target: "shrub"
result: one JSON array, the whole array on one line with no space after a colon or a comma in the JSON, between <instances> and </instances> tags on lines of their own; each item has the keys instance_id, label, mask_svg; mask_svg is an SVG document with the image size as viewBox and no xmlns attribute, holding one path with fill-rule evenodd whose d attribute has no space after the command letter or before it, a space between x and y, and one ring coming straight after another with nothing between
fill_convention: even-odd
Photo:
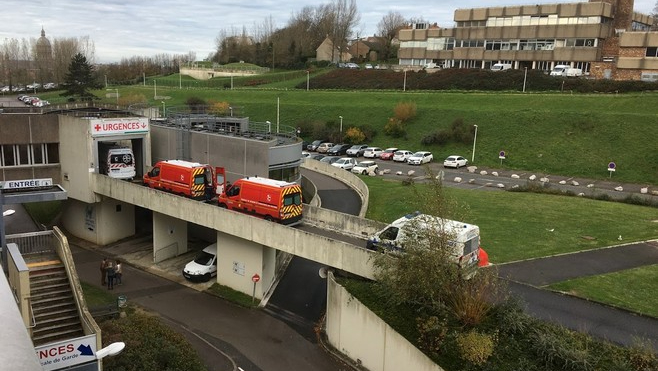
<instances>
[{"instance_id":1,"label":"shrub","mask_svg":"<svg viewBox=\"0 0 658 371\"><path fill-rule=\"evenodd\" d=\"M354 127L350 127L346 132L344 139L346 143L357 144L364 143L366 137L364 133L358 128Z\"/></svg>"},{"instance_id":2,"label":"shrub","mask_svg":"<svg viewBox=\"0 0 658 371\"><path fill-rule=\"evenodd\" d=\"M229 112L229 108L230 106L228 102L210 102L210 105L208 109L209 113L210 113L217 116L224 116L228 114Z\"/></svg>"},{"instance_id":3,"label":"shrub","mask_svg":"<svg viewBox=\"0 0 658 371\"><path fill-rule=\"evenodd\" d=\"M634 345L628 348L628 361L635 371L658 370L658 357L650 342L646 341L636 340Z\"/></svg>"},{"instance_id":4,"label":"shrub","mask_svg":"<svg viewBox=\"0 0 658 371\"><path fill-rule=\"evenodd\" d=\"M394 138L399 138L405 136L406 132L403 123L400 119L396 118L389 118L388 122L383 129L385 134Z\"/></svg>"},{"instance_id":5,"label":"shrub","mask_svg":"<svg viewBox=\"0 0 658 371\"><path fill-rule=\"evenodd\" d=\"M416 103L412 102L402 102L397 104L394 110L394 117L398 120L403 123L408 121L412 119L416 116L417 110Z\"/></svg>"},{"instance_id":6,"label":"shrub","mask_svg":"<svg viewBox=\"0 0 658 371\"><path fill-rule=\"evenodd\" d=\"M375 128L368 124L363 125L359 126L359 128L365 136L365 142L371 142L375 136L376 136L377 132Z\"/></svg>"},{"instance_id":7,"label":"shrub","mask_svg":"<svg viewBox=\"0 0 658 371\"><path fill-rule=\"evenodd\" d=\"M491 308L491 299L502 299L506 296L503 284L498 279L495 269L478 269L478 273L469 279L464 279L454 282L446 291L446 303L455 318L464 325L469 326L477 325L483 322L487 316Z\"/></svg>"},{"instance_id":8,"label":"shrub","mask_svg":"<svg viewBox=\"0 0 658 371\"><path fill-rule=\"evenodd\" d=\"M483 365L493 353L495 342L495 335L492 335L480 333L474 330L457 334L456 340L460 355L461 358L475 365Z\"/></svg>"},{"instance_id":9,"label":"shrub","mask_svg":"<svg viewBox=\"0 0 658 371\"><path fill-rule=\"evenodd\" d=\"M157 317L141 312L134 312L123 318L106 321L100 324L103 335L103 347L118 341L124 342L126 346L120 356L104 358L104 369L119 370L129 370L138 369L144 371L177 370L206 370L205 366L199 359L196 352L182 336L163 324Z\"/></svg>"},{"instance_id":10,"label":"shrub","mask_svg":"<svg viewBox=\"0 0 658 371\"><path fill-rule=\"evenodd\" d=\"M532 349L541 360L548 366L552 366L562 370L592 370L593 367L588 350L587 345L583 346L573 336L569 336L569 331L565 330L559 331L559 329L555 331L548 330L547 327L536 327L534 334L530 336Z\"/></svg>"},{"instance_id":11,"label":"shrub","mask_svg":"<svg viewBox=\"0 0 658 371\"><path fill-rule=\"evenodd\" d=\"M461 118L457 118L452 122L450 131L452 139L456 142L464 144L468 144L473 142L474 138L474 127L471 126L467 126Z\"/></svg>"},{"instance_id":12,"label":"shrub","mask_svg":"<svg viewBox=\"0 0 658 371\"><path fill-rule=\"evenodd\" d=\"M419 332L418 344L420 348L430 353L438 354L445 339L448 331L447 320L445 319L440 319L436 316L432 316L425 318L416 318L418 332Z\"/></svg>"},{"instance_id":13,"label":"shrub","mask_svg":"<svg viewBox=\"0 0 658 371\"><path fill-rule=\"evenodd\" d=\"M197 97L190 97L186 100L186 104L191 112L192 113L204 113L205 111L206 102L201 98Z\"/></svg>"},{"instance_id":14,"label":"shrub","mask_svg":"<svg viewBox=\"0 0 658 371\"><path fill-rule=\"evenodd\" d=\"M443 130L442 131L438 131L431 133L427 135L420 140L423 145L443 145L449 142L451 134L447 131Z\"/></svg>"}]
</instances>

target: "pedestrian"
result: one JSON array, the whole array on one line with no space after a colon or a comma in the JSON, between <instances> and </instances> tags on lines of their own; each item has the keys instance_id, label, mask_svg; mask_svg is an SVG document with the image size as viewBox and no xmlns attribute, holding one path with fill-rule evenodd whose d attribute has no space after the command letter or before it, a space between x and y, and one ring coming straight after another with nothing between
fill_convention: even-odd
<instances>
[{"instance_id":1,"label":"pedestrian","mask_svg":"<svg viewBox=\"0 0 658 371\"><path fill-rule=\"evenodd\" d=\"M107 286L108 290L113 290L115 275L115 267L114 267L112 262L108 260L106 268L107 276Z\"/></svg>"},{"instance_id":2,"label":"pedestrian","mask_svg":"<svg viewBox=\"0 0 658 371\"><path fill-rule=\"evenodd\" d=\"M122 265L121 261L117 259L116 261L115 272L115 281L117 285L122 285Z\"/></svg>"},{"instance_id":3,"label":"pedestrian","mask_svg":"<svg viewBox=\"0 0 658 371\"><path fill-rule=\"evenodd\" d=\"M101 280L102 287L106 285L106 280L107 274L106 270L108 261L106 256L105 256L100 264Z\"/></svg>"}]
</instances>

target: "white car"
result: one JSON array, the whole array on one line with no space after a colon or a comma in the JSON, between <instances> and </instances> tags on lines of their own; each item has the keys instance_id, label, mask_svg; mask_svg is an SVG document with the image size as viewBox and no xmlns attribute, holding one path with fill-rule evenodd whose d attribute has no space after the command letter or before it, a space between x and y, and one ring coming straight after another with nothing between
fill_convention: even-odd
<instances>
[{"instance_id":1,"label":"white car","mask_svg":"<svg viewBox=\"0 0 658 371\"><path fill-rule=\"evenodd\" d=\"M378 166L374 161L370 160L366 160L360 162L355 166L351 169L352 173L366 175L372 173L376 173L378 169Z\"/></svg>"},{"instance_id":2,"label":"white car","mask_svg":"<svg viewBox=\"0 0 658 371\"><path fill-rule=\"evenodd\" d=\"M324 142L326 143L321 143L316 149L317 152L320 153L327 153L329 149L333 147L334 145L334 143L328 142Z\"/></svg>"},{"instance_id":3,"label":"white car","mask_svg":"<svg viewBox=\"0 0 658 371\"><path fill-rule=\"evenodd\" d=\"M307 158L311 156L311 153L310 153L306 151L302 151L302 156L303 158Z\"/></svg>"},{"instance_id":4,"label":"white car","mask_svg":"<svg viewBox=\"0 0 658 371\"><path fill-rule=\"evenodd\" d=\"M331 164L332 166L347 170L351 170L356 164L356 160L354 158L344 157L346 158L341 158Z\"/></svg>"},{"instance_id":5,"label":"white car","mask_svg":"<svg viewBox=\"0 0 658 371\"><path fill-rule=\"evenodd\" d=\"M451 167L458 168L463 166L467 166L468 160L461 156L455 155L451 155L444 160L443 166L446 167Z\"/></svg>"},{"instance_id":6,"label":"white car","mask_svg":"<svg viewBox=\"0 0 658 371\"><path fill-rule=\"evenodd\" d=\"M433 156L431 152L425 151L418 151L408 158L407 163L411 164L412 165L421 165L423 164L432 162L433 158Z\"/></svg>"},{"instance_id":7,"label":"white car","mask_svg":"<svg viewBox=\"0 0 658 371\"><path fill-rule=\"evenodd\" d=\"M363 155L366 158L379 158L379 157L383 151L380 147L367 147Z\"/></svg>"},{"instance_id":8,"label":"white car","mask_svg":"<svg viewBox=\"0 0 658 371\"><path fill-rule=\"evenodd\" d=\"M393 153L393 161L396 162L407 162L408 158L412 156L413 152L406 150L399 150Z\"/></svg>"},{"instance_id":9,"label":"white car","mask_svg":"<svg viewBox=\"0 0 658 371\"><path fill-rule=\"evenodd\" d=\"M215 243L208 246L201 251L194 259L194 260L186 264L182 272L183 276L187 279L193 281L208 281L213 277L217 275L217 244Z\"/></svg>"}]
</instances>

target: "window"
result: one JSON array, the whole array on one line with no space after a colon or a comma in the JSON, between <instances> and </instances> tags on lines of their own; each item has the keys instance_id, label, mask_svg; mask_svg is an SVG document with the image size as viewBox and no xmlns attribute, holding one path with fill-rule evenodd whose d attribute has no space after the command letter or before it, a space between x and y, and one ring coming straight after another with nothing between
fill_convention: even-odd
<instances>
[{"instance_id":1,"label":"window","mask_svg":"<svg viewBox=\"0 0 658 371\"><path fill-rule=\"evenodd\" d=\"M1 145L0 147L0 166L5 167L28 165L32 165L55 164L59 163L58 144L56 143L43 143L41 144Z\"/></svg>"},{"instance_id":2,"label":"window","mask_svg":"<svg viewBox=\"0 0 658 371\"><path fill-rule=\"evenodd\" d=\"M658 47L647 47L645 56L648 57L658 57Z\"/></svg>"}]
</instances>

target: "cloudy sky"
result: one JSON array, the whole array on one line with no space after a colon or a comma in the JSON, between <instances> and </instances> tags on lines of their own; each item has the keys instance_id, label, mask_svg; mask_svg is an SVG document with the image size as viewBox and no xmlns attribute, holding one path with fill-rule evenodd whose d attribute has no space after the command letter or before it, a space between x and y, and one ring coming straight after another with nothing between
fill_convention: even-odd
<instances>
[{"instance_id":1,"label":"cloudy sky","mask_svg":"<svg viewBox=\"0 0 658 371\"><path fill-rule=\"evenodd\" d=\"M153 56L157 54L186 54L194 51L198 60L206 58L215 49L215 40L221 31L246 28L249 34L254 26L263 24L270 16L277 28L285 27L292 15L308 5L315 7L322 2L291 0L213 1L181 0L20 0L3 0L0 15L0 44L7 38L24 39L39 38L42 26L48 38L76 38L88 36L95 45L96 62L107 63L135 56ZM568 0L559 1L501 0L480 1L468 0L429 1L425 0L356 0L361 19L357 28L360 35L371 35L376 32L377 24L388 11L400 12L405 18L421 18L431 23L437 22L441 27L452 27L454 10L458 8L468 8L545 3L572 2ZM635 11L648 14L653 10L656 0L635 0Z\"/></svg>"}]
</instances>

